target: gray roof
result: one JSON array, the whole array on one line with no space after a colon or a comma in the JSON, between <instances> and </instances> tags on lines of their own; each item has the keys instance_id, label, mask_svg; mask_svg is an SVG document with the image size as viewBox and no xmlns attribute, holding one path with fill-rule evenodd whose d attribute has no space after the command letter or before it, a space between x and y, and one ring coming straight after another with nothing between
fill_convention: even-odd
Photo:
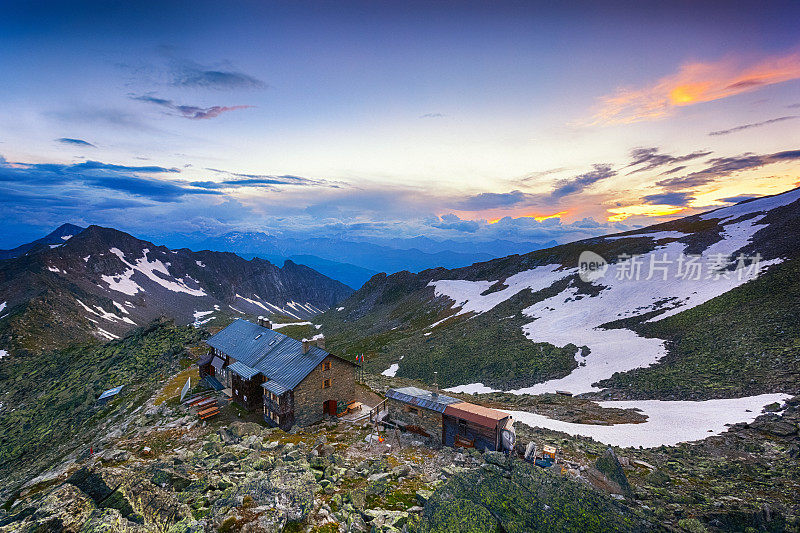
<instances>
[{"instance_id":1,"label":"gray roof","mask_svg":"<svg viewBox=\"0 0 800 533\"><path fill-rule=\"evenodd\" d=\"M279 396L290 390L284 386L276 381L271 380L266 382L261 385L264 389L278 396Z\"/></svg>"},{"instance_id":2,"label":"gray roof","mask_svg":"<svg viewBox=\"0 0 800 533\"><path fill-rule=\"evenodd\" d=\"M386 393L386 397L406 403L442 413L449 404L460 403L464 401L459 399L440 394L434 394L433 392L413 387L401 387L403 388L389 389Z\"/></svg>"},{"instance_id":3,"label":"gray roof","mask_svg":"<svg viewBox=\"0 0 800 533\"><path fill-rule=\"evenodd\" d=\"M231 364L228 368L240 376L245 379L250 379L260 372L238 361Z\"/></svg>"},{"instance_id":4,"label":"gray roof","mask_svg":"<svg viewBox=\"0 0 800 533\"><path fill-rule=\"evenodd\" d=\"M270 380L275 380L289 389L294 389L323 359L332 354L312 344L307 354L303 353L302 342L277 332L242 319L237 320L207 340L208 345L221 351L246 366L256 370Z\"/></svg>"}]
</instances>

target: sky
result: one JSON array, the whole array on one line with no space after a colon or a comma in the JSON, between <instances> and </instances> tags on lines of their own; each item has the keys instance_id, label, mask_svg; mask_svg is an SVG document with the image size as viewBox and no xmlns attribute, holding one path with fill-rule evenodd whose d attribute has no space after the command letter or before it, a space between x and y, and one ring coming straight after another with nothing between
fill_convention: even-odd
<instances>
[{"instance_id":1,"label":"sky","mask_svg":"<svg viewBox=\"0 0 800 533\"><path fill-rule=\"evenodd\" d=\"M276 235L334 236L355 239L425 236L460 240L568 241L659 222L800 186L800 2L721 2L617 3L427 2L28 2L5 2L0 23L0 209L4 227L0 247L9 247L37 238L64 222L106 225L152 239L177 234L219 235L231 231L260 231Z\"/></svg>"}]
</instances>

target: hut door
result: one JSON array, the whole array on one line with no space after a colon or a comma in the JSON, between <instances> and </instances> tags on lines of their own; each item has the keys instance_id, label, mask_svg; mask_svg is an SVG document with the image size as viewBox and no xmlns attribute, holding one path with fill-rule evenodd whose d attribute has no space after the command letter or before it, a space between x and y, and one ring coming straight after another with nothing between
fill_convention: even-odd
<instances>
[{"instance_id":1,"label":"hut door","mask_svg":"<svg viewBox=\"0 0 800 533\"><path fill-rule=\"evenodd\" d=\"M323 403L323 413L328 415L335 416L337 408L337 402L334 400L328 400Z\"/></svg>"}]
</instances>

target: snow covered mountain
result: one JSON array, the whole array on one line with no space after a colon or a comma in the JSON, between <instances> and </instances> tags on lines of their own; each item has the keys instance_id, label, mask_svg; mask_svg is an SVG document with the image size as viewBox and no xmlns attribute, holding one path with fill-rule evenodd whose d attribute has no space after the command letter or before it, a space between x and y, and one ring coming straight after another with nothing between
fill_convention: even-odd
<instances>
[{"instance_id":1,"label":"snow covered mountain","mask_svg":"<svg viewBox=\"0 0 800 533\"><path fill-rule=\"evenodd\" d=\"M32 351L60 346L65 342L86 340L92 336L102 339L114 339L133 327L144 325L163 314L181 323L203 323L221 314L236 315L272 315L298 320L316 315L350 295L352 289L307 267L287 261L282 268L262 259L246 260L232 253L166 249L113 229L91 226L58 244L32 247L25 255L0 262L0 348L7 352L22 350Z\"/></svg>"},{"instance_id":2,"label":"snow covered mountain","mask_svg":"<svg viewBox=\"0 0 800 533\"><path fill-rule=\"evenodd\" d=\"M536 394L561 390L609 397L687 399L740 396L750 393L799 392L796 376L800 368L798 318L800 305L800 188L779 195L756 199L702 214L626 233L585 240L452 270L440 269L375 277L336 309L321 317L329 346L340 351L367 352L367 365L388 375L432 381L436 371L438 383L457 392L503 391Z\"/></svg>"}]
</instances>

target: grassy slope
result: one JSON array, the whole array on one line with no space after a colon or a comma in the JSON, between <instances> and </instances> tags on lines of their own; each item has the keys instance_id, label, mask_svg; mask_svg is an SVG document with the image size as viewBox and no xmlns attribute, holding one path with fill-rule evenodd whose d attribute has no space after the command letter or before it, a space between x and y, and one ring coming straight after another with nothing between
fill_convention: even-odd
<instances>
[{"instance_id":1,"label":"grassy slope","mask_svg":"<svg viewBox=\"0 0 800 533\"><path fill-rule=\"evenodd\" d=\"M366 370L379 373L403 357L397 376L432 382L436 370L438 383L445 387L477 382L504 388L528 385L540 380L563 376L577 366L575 355L578 347L571 345L559 348L545 343L533 343L524 337L520 326L530 321L520 315L519 310L546 296L542 293L533 294L529 291L523 291L490 311L476 316L464 315L450 319L433 328L428 325L453 314L449 301L432 298L432 289L426 287L403 293L401 287L390 287L364 316L351 321L344 313L329 312L321 318L327 350L346 355L364 352Z\"/></svg>"},{"instance_id":2,"label":"grassy slope","mask_svg":"<svg viewBox=\"0 0 800 533\"><path fill-rule=\"evenodd\" d=\"M704 304L660 321L633 326L641 335L668 339L669 355L654 366L617 375L599 384L631 397L690 398L735 397L777 391L800 393L797 377L800 373L800 259L794 259L774 267L758 279L739 287Z\"/></svg>"},{"instance_id":3,"label":"grassy slope","mask_svg":"<svg viewBox=\"0 0 800 533\"><path fill-rule=\"evenodd\" d=\"M155 392L160 377L168 375L178 368L185 346L201 339L201 332L191 327L177 327L167 322L156 322L147 327L135 330L124 338L104 345L86 344L39 355L19 356L0 363L0 400L3 404L0 420L0 477L13 482L17 473L29 477L67 453L80 443L88 448L98 426L123 412L129 412L144 403ZM102 407L97 406L95 400L102 391L118 385L126 386L119 398Z\"/></svg>"}]
</instances>

